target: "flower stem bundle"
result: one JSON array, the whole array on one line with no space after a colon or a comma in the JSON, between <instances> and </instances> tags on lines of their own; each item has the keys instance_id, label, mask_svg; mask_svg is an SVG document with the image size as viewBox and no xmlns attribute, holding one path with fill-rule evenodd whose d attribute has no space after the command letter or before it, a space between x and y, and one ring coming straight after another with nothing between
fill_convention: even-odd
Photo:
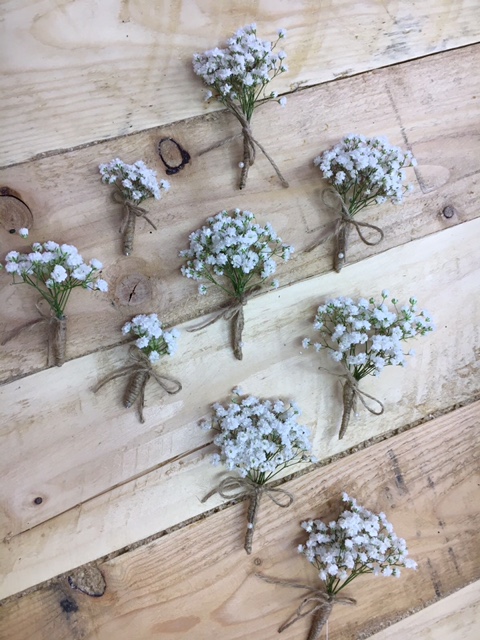
<instances>
[{"instance_id":1,"label":"flower stem bundle","mask_svg":"<svg viewBox=\"0 0 480 640\"><path fill-rule=\"evenodd\" d=\"M202 427L207 430L213 429L217 434L214 439L214 444L220 448L220 452L213 455L212 464L217 465L224 463L229 471L236 471L238 475L228 475L202 500L205 501L216 493L227 500L245 496L249 497L249 505L244 548L249 555L252 551L252 543L261 497L264 493L279 507L286 508L292 504L293 496L288 492L279 488L271 488L267 483L285 469L301 462L312 462L316 459L311 456L310 432L306 427L297 423L297 416L301 415L298 406L292 402L287 406L282 400L265 400L250 396L243 396L237 388L230 404L225 407L219 403L213 404L214 418L202 422Z\"/></svg>"},{"instance_id":2,"label":"flower stem bundle","mask_svg":"<svg viewBox=\"0 0 480 640\"><path fill-rule=\"evenodd\" d=\"M378 376L386 365L406 366L406 355L415 355L412 350L405 354L402 347L403 342L418 335L422 336L434 329L433 323L427 311L417 311L417 300L412 296L407 304L401 306L396 298L390 299L394 308L389 308L386 302L390 292L383 290L380 303L373 298L354 300L344 297L329 300L318 308L314 323L314 329L319 332L319 338L313 345L317 352L326 349L334 361L342 364L344 372L338 376L345 379L343 394L343 402L344 406L339 438L343 438L349 423L352 411L356 410L357 399L361 402L370 413L380 416L383 412L383 405L379 400L359 389L359 382L368 375ZM375 410L366 402L365 397L379 405L380 410ZM302 344L305 349L311 346L313 341L306 337Z\"/></svg>"},{"instance_id":3,"label":"flower stem bundle","mask_svg":"<svg viewBox=\"0 0 480 640\"><path fill-rule=\"evenodd\" d=\"M44 316L39 306L37 308L42 317L16 329L2 344L5 344L25 329L43 322L48 323L48 364L61 366L65 363L66 353L67 321L65 309L72 290L79 287L90 290L108 291L108 286L105 280L99 278L99 273L102 268L101 262L93 258L87 265L75 246L48 241L44 243L33 243L31 253L23 254L16 251L9 252L5 259L5 270L13 275L14 284L25 283L33 287L48 304L50 308L50 315Z\"/></svg>"},{"instance_id":4,"label":"flower stem bundle","mask_svg":"<svg viewBox=\"0 0 480 640\"><path fill-rule=\"evenodd\" d=\"M232 346L235 357L240 360L243 358L242 343L242 334L244 326L244 306L248 300L276 271L276 256L288 260L294 248L283 243L269 223L263 227L256 223L254 213L237 209L230 215L226 210L207 220L208 224L190 235L190 249L179 252L181 257L187 258L187 263L180 268L183 275L196 281L203 282L199 286L199 294L204 295L208 292L207 283L219 288L232 300L229 306L218 313L212 319L193 330L206 327L222 317L232 322ZM278 287L278 281L272 280L272 287Z\"/></svg>"},{"instance_id":5,"label":"flower stem bundle","mask_svg":"<svg viewBox=\"0 0 480 640\"><path fill-rule=\"evenodd\" d=\"M252 135L251 122L255 108L269 101L275 100L283 107L286 103L286 98L279 98L276 92L266 93L266 86L278 75L288 70L284 61L287 55L283 50L276 52L274 51L279 41L285 37L286 31L280 28L276 42L262 41L257 36L255 23L238 30L227 42L226 48L209 50L203 53L195 53L193 57L194 72L201 77L209 89L206 99L214 97L224 104L240 123L243 137L243 160L240 164L241 172L239 188L243 189L246 185L249 168L254 164L257 146L266 157L274 169L282 185L288 187L287 183L276 164L263 147Z\"/></svg>"},{"instance_id":6,"label":"flower stem bundle","mask_svg":"<svg viewBox=\"0 0 480 640\"><path fill-rule=\"evenodd\" d=\"M93 389L94 394L106 384L115 379L128 375L128 380L123 399L123 407L128 408L132 407L138 400L138 407L139 419L141 423L145 422L143 411L144 407L144 397L146 385L151 377L169 394L173 395L181 391L182 387L180 382L165 375L160 375L153 370L152 365L166 355L173 356L176 351L179 332L175 329L168 331L162 328L162 323L158 318L157 314L143 315L136 316L122 327L123 335L131 334L136 336L135 344L130 347L129 355L131 363L110 374L96 385Z\"/></svg>"},{"instance_id":7,"label":"flower stem bundle","mask_svg":"<svg viewBox=\"0 0 480 640\"><path fill-rule=\"evenodd\" d=\"M167 180L157 181L156 172L148 168L143 161L137 161L133 165L129 165L117 158L108 163L99 165L99 169L104 183L115 185L113 196L115 201L123 205L123 219L120 231L123 236L123 254L127 256L132 255L136 222L136 217L142 217L156 230L157 228L147 215L147 210L139 206L141 202L151 197L160 200L162 191L167 192L171 186Z\"/></svg>"},{"instance_id":8,"label":"flower stem bundle","mask_svg":"<svg viewBox=\"0 0 480 640\"><path fill-rule=\"evenodd\" d=\"M353 226L363 243L372 246L378 244L384 237L383 231L376 225L355 220L354 216L365 207L390 201L395 204L400 204L406 191L410 191L413 187L404 185L405 175L404 168L417 164L411 153L389 144L385 137L367 137L356 134L350 134L343 138L337 145L315 158L314 163L321 171L324 178L332 185L324 191L323 199L326 206L336 212L339 216L333 227L307 250L311 250L333 236L335 240L334 268L339 273L346 261L348 238ZM376 232L378 236L376 240L369 240L362 234L362 228L369 228Z\"/></svg>"}]
</instances>

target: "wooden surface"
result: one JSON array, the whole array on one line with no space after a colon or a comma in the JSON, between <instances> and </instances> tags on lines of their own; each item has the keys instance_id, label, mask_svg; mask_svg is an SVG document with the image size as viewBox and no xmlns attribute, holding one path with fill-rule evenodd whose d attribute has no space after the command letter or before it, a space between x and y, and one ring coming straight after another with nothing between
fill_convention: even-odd
<instances>
[{"instance_id":1,"label":"wooden surface","mask_svg":"<svg viewBox=\"0 0 480 640\"><path fill-rule=\"evenodd\" d=\"M371 507L385 510L419 562L419 571L394 582L363 578L351 588L359 606L335 610L330 625L330 640L369 638L469 639L478 636L478 585L480 574L478 446L480 375L480 252L480 78L480 4L475 0L367 0L363 2L291 0L222 3L206 0L151 2L144 0L6 0L0 7L0 54L2 58L2 117L0 131L0 194L13 193L29 207L15 213L3 197L0 209L0 258L10 249L27 249L27 242L8 232L32 215L30 242L52 239L77 245L85 259L102 259L109 294L76 291L69 304L68 362L61 368L46 368L45 334L39 325L7 343L0 352L0 599L12 596L0 610L0 640L122 640L164 638L269 639L298 605L299 593L259 582L252 571L313 581L315 572L294 551L300 539L299 521L312 515L334 516L337 496L346 488ZM264 503L251 559L241 550L246 504L211 512L222 500L200 501L218 480L218 470L210 465L211 437L197 426L213 401L225 400L235 385L261 396L295 398L303 410L303 421L313 430L314 452L324 464L339 453L345 457L286 482L297 498L289 512ZM382 419L361 411L342 441L337 440L341 392L338 380L317 368L332 363L300 348L302 337L309 335L316 306L330 295L374 295L385 287L402 299L414 293L435 318L438 330L412 345L417 353L405 370L389 367L378 380L364 380L361 387L385 402ZM184 331L224 302L218 294L199 299L195 285L180 275L178 251L186 246L188 235L219 209L248 208L297 249L291 261L279 267L280 290L261 293L246 306L244 361L234 361L224 320L194 334ZM384 136L414 153L419 165L407 175L416 188L403 205L374 207L358 216L382 227L386 237L378 247L368 247L353 237L348 256L351 265L333 274L331 241L307 254L304 250L332 223L333 215L322 203L323 183L312 159L350 131ZM262 38L273 37L278 27L286 27L289 71L272 87L289 96L285 110L272 103L255 112L253 129L291 183L282 190L268 162L259 155L243 192L237 190L240 138L203 154L209 147L239 132L231 115L203 102L203 86L191 69L191 53L219 45L232 31L255 20ZM146 394L145 425L120 405L125 381L117 381L93 395L92 385L125 362L128 348L118 330L136 313L153 312L182 330L179 353L158 368L183 381L183 392L168 398L151 380ZM156 147L163 137L175 138L192 156L190 164L171 178L172 190L158 203L146 202L158 232L139 220L133 257L121 257L119 228L121 213L98 174L98 164L117 156L129 163L141 158L166 178ZM11 286L9 275L0 273L0 342L14 328L36 317L34 290ZM97 559L107 583L106 595L95 599L72 590L59 574ZM281 637L304 639L308 622L302 620ZM52 584L18 599L13 595L51 578ZM402 434L404 426L450 412ZM117 556L125 546L139 547Z\"/></svg>"},{"instance_id":2,"label":"wooden surface","mask_svg":"<svg viewBox=\"0 0 480 640\"><path fill-rule=\"evenodd\" d=\"M477 581L434 604L372 636L370 640L403 640L407 638L415 638L415 640L478 640L480 629L480 582Z\"/></svg>"},{"instance_id":3,"label":"wooden surface","mask_svg":"<svg viewBox=\"0 0 480 640\"><path fill-rule=\"evenodd\" d=\"M193 53L219 46L240 27L255 21L262 39L273 39L281 26L289 30L286 45L290 71L277 81L276 88L280 93L456 47L479 41L480 8L476 0L425 0L413 3L409 0L365 0L352 8L350 0L317 1L303 0L261 0L252 4L239 0L230 1L227 6L219 0L169 0L158 4L141 0L53 0L29 1L5 0L0 8L2 71L2 126L0 130L0 166L30 159L34 155L135 132L203 113L216 108L204 105L202 82L192 74L191 61Z\"/></svg>"},{"instance_id":4,"label":"wooden surface","mask_svg":"<svg viewBox=\"0 0 480 640\"><path fill-rule=\"evenodd\" d=\"M388 135L391 141L412 149L420 166L408 174L416 188L402 206L377 206L359 215L384 229L386 238L378 247L368 247L353 237L348 255L351 262L478 217L480 157L479 112L480 78L470 70L480 65L480 45L416 61L293 94L286 110L272 104L259 111L255 127L259 137L285 172L292 187L281 189L263 157L251 168L248 187L242 194L235 188L240 148L233 144L196 158L198 152L238 129L227 114L184 122L167 129L154 130L0 171L0 181L19 191L32 210L35 223L29 241L52 239L76 245L86 260L95 257L105 263L104 277L110 284L109 295L76 290L69 301L67 359L72 359L121 342L120 326L135 313L156 311L164 321L175 324L200 315L222 303L220 295L198 296L196 284L180 275L178 251L187 247L188 235L219 210L239 207L253 211L262 223L270 221L281 237L297 249L291 261L279 267L278 276L282 286L332 270L332 242L328 242L311 253L303 252L335 219L322 203L321 194L326 185L312 161L318 153L336 142L349 130ZM121 256L120 207L111 201L111 189L100 182L98 163L119 156L130 163L140 157L160 171L156 145L164 134L177 139L192 155L195 160L171 180L172 190L158 203L146 202L159 231L153 231L145 221L138 222L134 255L128 258ZM25 375L46 367L45 327L39 324L8 343L2 350L1 382ZM6 337L11 329L38 316L34 305L38 297L32 287L12 286L9 274L0 274L0 338ZM153 293L134 306L124 292L124 279L133 273L145 277ZM27 243L4 231L0 241L5 250L27 248ZM446 206L454 206L454 216L447 219L441 213ZM274 113L275 127L269 126Z\"/></svg>"},{"instance_id":5,"label":"wooden surface","mask_svg":"<svg viewBox=\"0 0 480 640\"><path fill-rule=\"evenodd\" d=\"M196 333L183 333L178 356L162 368L182 381L185 391L166 399L152 381L147 391L146 424L140 425L134 412L121 406L122 380L93 396L91 387L126 357L126 347L77 359L60 369L52 368L2 387L1 418L10 425L3 432L4 472L2 490L4 547L0 547L4 580L1 593L7 595L207 510L212 504L201 504L198 498L208 491L214 472L205 456L212 436L198 428L198 420L207 414L211 403L228 397L235 384L263 396L293 397L304 411L303 419L314 431L314 451L321 460L360 442L425 417L436 410L445 409L480 392L478 353L472 346L479 344L480 310L477 293L480 274L478 243L479 219L385 252L344 269L340 277L331 272L248 302L244 361L234 361L228 342L228 327L223 321ZM384 287L403 300L414 293L434 314L438 330L413 344L417 353L405 369L390 367L377 379L364 380L361 387L382 399L386 407L385 417L378 419L362 410L341 442L337 437L341 411L341 387L336 377L317 371L319 365L331 367L330 361L300 348L303 336L312 334L312 321L317 304L332 294L367 295ZM42 505L34 504L35 497L42 497ZM455 305L450 301L455 289ZM381 286L377 274L383 273Z\"/></svg>"},{"instance_id":6,"label":"wooden surface","mask_svg":"<svg viewBox=\"0 0 480 640\"><path fill-rule=\"evenodd\" d=\"M411 556L419 562L418 572L404 571L399 580L365 576L356 580L345 593L357 599L357 607L335 607L329 625L331 640L352 640L366 635L480 577L478 554L480 549L478 501L479 493L479 437L480 403L475 403L287 483L284 487L295 495L295 503L287 510L281 510L268 500L263 502L251 557L247 557L242 547L245 522L245 503L235 505L144 546L99 565L108 587L103 597L93 598L71 590L64 580L5 605L0 627L0 636L15 640L68 640L73 637L98 640L142 638L192 638L206 640L214 636L225 640L245 638L275 638L278 626L293 612L301 600L301 591L264 583L252 574L257 571L314 585L317 581L314 569L295 549L306 537L298 524L307 517L335 518L344 489L371 509L386 511L398 534L407 539ZM299 621L281 635L288 640L305 638L308 620Z\"/></svg>"}]
</instances>

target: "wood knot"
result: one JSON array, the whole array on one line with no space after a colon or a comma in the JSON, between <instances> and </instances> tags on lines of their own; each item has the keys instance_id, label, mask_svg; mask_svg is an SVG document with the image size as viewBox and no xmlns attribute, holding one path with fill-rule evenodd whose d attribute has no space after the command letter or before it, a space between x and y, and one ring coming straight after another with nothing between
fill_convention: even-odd
<instances>
[{"instance_id":1,"label":"wood knot","mask_svg":"<svg viewBox=\"0 0 480 640\"><path fill-rule=\"evenodd\" d=\"M133 273L120 278L117 282L115 289L115 297L118 303L124 306L138 306L150 301L152 297L152 286L149 278L143 274L137 273Z\"/></svg>"},{"instance_id":2,"label":"wood knot","mask_svg":"<svg viewBox=\"0 0 480 640\"><path fill-rule=\"evenodd\" d=\"M104 595L106 588L106 582L100 570L93 566L86 565L75 570L68 576L68 582L71 588L80 591L85 594L92 597L100 597Z\"/></svg>"},{"instance_id":3,"label":"wood knot","mask_svg":"<svg viewBox=\"0 0 480 640\"><path fill-rule=\"evenodd\" d=\"M33 225L33 216L31 211L18 192L8 187L0 187L0 225L10 233L14 233L22 228L32 229Z\"/></svg>"}]
</instances>

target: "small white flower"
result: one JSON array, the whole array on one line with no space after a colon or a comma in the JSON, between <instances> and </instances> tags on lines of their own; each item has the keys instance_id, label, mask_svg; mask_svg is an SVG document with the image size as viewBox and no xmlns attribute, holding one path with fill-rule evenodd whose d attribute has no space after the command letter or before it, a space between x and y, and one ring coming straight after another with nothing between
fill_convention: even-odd
<instances>
[{"instance_id":1,"label":"small white flower","mask_svg":"<svg viewBox=\"0 0 480 640\"><path fill-rule=\"evenodd\" d=\"M27 238L29 234L29 230L26 228L20 228L18 232L21 237L23 238Z\"/></svg>"},{"instance_id":2,"label":"small white flower","mask_svg":"<svg viewBox=\"0 0 480 640\"><path fill-rule=\"evenodd\" d=\"M105 280L101 279L99 279L96 281L95 288L98 290L102 292L107 292L108 290L108 284Z\"/></svg>"},{"instance_id":3,"label":"small white flower","mask_svg":"<svg viewBox=\"0 0 480 640\"><path fill-rule=\"evenodd\" d=\"M285 107L287 103L287 98L285 97L283 97L278 100L280 101L278 101L281 107Z\"/></svg>"}]
</instances>

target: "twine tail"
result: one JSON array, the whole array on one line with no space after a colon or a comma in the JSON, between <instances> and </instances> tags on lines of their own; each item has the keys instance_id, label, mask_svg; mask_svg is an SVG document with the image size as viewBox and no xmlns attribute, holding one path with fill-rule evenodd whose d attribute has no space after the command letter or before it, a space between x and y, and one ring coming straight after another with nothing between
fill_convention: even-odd
<instances>
[{"instance_id":1,"label":"twine tail","mask_svg":"<svg viewBox=\"0 0 480 640\"><path fill-rule=\"evenodd\" d=\"M55 316L50 318L49 323L48 346L48 365L51 366L52 364L59 367L65 363L66 357L67 324L67 318L63 315L61 319Z\"/></svg>"},{"instance_id":2,"label":"twine tail","mask_svg":"<svg viewBox=\"0 0 480 640\"><path fill-rule=\"evenodd\" d=\"M319 640L323 628L327 622L330 615L333 607L333 603L329 602L325 602L313 615L313 619L307 640Z\"/></svg>"},{"instance_id":3,"label":"twine tail","mask_svg":"<svg viewBox=\"0 0 480 640\"><path fill-rule=\"evenodd\" d=\"M256 491L252 493L250 499L248 512L247 517L247 529L245 537L244 549L249 556L252 552L252 547L253 539L260 501L261 492L256 490Z\"/></svg>"},{"instance_id":4,"label":"twine tail","mask_svg":"<svg viewBox=\"0 0 480 640\"><path fill-rule=\"evenodd\" d=\"M284 188L288 188L289 184L282 174L279 168L275 162L265 149L257 140L252 137L253 142L256 144L268 160L275 171L281 183Z\"/></svg>"},{"instance_id":5,"label":"twine tail","mask_svg":"<svg viewBox=\"0 0 480 640\"><path fill-rule=\"evenodd\" d=\"M339 433L339 439L342 439L345 434L350 421L351 414L354 407L355 402L356 390L353 384L347 379L344 385L343 392L343 412L341 425Z\"/></svg>"},{"instance_id":6,"label":"twine tail","mask_svg":"<svg viewBox=\"0 0 480 640\"><path fill-rule=\"evenodd\" d=\"M243 359L242 342L242 338L244 326L244 316L243 305L238 310L234 315L232 319L231 332L232 330L232 346L234 354L236 359L241 360Z\"/></svg>"},{"instance_id":7,"label":"twine tail","mask_svg":"<svg viewBox=\"0 0 480 640\"><path fill-rule=\"evenodd\" d=\"M126 203L125 208L125 221L123 229L123 254L126 256L130 256L133 250L136 220L136 214Z\"/></svg>"},{"instance_id":8,"label":"twine tail","mask_svg":"<svg viewBox=\"0 0 480 640\"><path fill-rule=\"evenodd\" d=\"M346 257L348 238L350 231L350 227L346 224L342 224L341 228L336 236L335 242L334 269L338 274L346 263Z\"/></svg>"}]
</instances>

